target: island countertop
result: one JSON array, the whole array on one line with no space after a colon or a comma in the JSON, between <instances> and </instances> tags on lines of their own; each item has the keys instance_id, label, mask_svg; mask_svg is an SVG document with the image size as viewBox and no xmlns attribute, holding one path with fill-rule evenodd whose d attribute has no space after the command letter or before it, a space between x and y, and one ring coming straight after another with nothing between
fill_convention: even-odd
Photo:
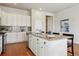
<instances>
[{"instance_id":1,"label":"island countertop","mask_svg":"<svg viewBox=\"0 0 79 59\"><path fill-rule=\"evenodd\" d=\"M53 35L55 34L50 35L42 33L42 34L30 33L31 34L37 37L39 37L45 39L49 41L55 40L59 40L63 39L72 38L71 36L67 36L59 35ZM50 38L50 36L51 36L51 37Z\"/></svg>"}]
</instances>

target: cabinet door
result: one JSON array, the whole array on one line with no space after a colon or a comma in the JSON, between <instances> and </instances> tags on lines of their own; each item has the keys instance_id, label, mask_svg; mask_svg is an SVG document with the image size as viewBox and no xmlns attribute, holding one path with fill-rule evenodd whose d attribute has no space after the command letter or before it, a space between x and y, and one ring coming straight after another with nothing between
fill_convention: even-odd
<instances>
[{"instance_id":1,"label":"cabinet door","mask_svg":"<svg viewBox=\"0 0 79 59\"><path fill-rule=\"evenodd\" d=\"M2 51L2 36L0 36L0 55Z\"/></svg>"},{"instance_id":2,"label":"cabinet door","mask_svg":"<svg viewBox=\"0 0 79 59\"><path fill-rule=\"evenodd\" d=\"M20 42L24 40L23 37L23 33L21 32L17 32L17 40Z\"/></svg>"},{"instance_id":3,"label":"cabinet door","mask_svg":"<svg viewBox=\"0 0 79 59\"><path fill-rule=\"evenodd\" d=\"M26 38L26 32L17 32L18 41L21 41L19 42L23 41L27 41Z\"/></svg>"},{"instance_id":4,"label":"cabinet door","mask_svg":"<svg viewBox=\"0 0 79 59\"><path fill-rule=\"evenodd\" d=\"M43 47L41 41L41 40L38 36L37 43L37 56L41 56L41 50Z\"/></svg>"},{"instance_id":5,"label":"cabinet door","mask_svg":"<svg viewBox=\"0 0 79 59\"><path fill-rule=\"evenodd\" d=\"M1 25L7 25L8 21L7 22L8 17L8 13L6 11L2 11L1 18Z\"/></svg>"},{"instance_id":6,"label":"cabinet door","mask_svg":"<svg viewBox=\"0 0 79 59\"><path fill-rule=\"evenodd\" d=\"M16 23L17 21L16 25L19 26L23 25L22 24L22 20L21 22L22 19L22 16L20 14L16 14Z\"/></svg>"},{"instance_id":7,"label":"cabinet door","mask_svg":"<svg viewBox=\"0 0 79 59\"><path fill-rule=\"evenodd\" d=\"M27 41L28 40L26 34L26 32L22 32L22 37L24 41Z\"/></svg>"},{"instance_id":8,"label":"cabinet door","mask_svg":"<svg viewBox=\"0 0 79 59\"><path fill-rule=\"evenodd\" d=\"M17 33L5 33L8 35L6 37L7 43L13 43L18 42L17 35Z\"/></svg>"},{"instance_id":9,"label":"cabinet door","mask_svg":"<svg viewBox=\"0 0 79 59\"><path fill-rule=\"evenodd\" d=\"M31 45L32 41L31 43L32 39L32 35L29 34L29 47L31 50Z\"/></svg>"},{"instance_id":10,"label":"cabinet door","mask_svg":"<svg viewBox=\"0 0 79 59\"><path fill-rule=\"evenodd\" d=\"M46 56L48 51L47 45L47 41L45 39L39 38L39 42L37 50L38 49L38 51L37 51L39 56Z\"/></svg>"},{"instance_id":11,"label":"cabinet door","mask_svg":"<svg viewBox=\"0 0 79 59\"><path fill-rule=\"evenodd\" d=\"M8 13L8 20L7 18L8 22L7 25L10 26L12 26L12 23L14 23L12 19L13 19L12 14L10 13Z\"/></svg>"},{"instance_id":12,"label":"cabinet door","mask_svg":"<svg viewBox=\"0 0 79 59\"><path fill-rule=\"evenodd\" d=\"M41 37L40 40L39 47L40 45L39 50L40 51L39 54L41 56L45 55L44 54L44 41Z\"/></svg>"},{"instance_id":13,"label":"cabinet door","mask_svg":"<svg viewBox=\"0 0 79 59\"><path fill-rule=\"evenodd\" d=\"M26 15L17 14L16 20L17 18L16 22L17 20L17 26L26 26Z\"/></svg>"},{"instance_id":14,"label":"cabinet door","mask_svg":"<svg viewBox=\"0 0 79 59\"><path fill-rule=\"evenodd\" d=\"M32 50L35 55L35 45L34 47L35 43L35 38L36 37L32 36Z\"/></svg>"},{"instance_id":15,"label":"cabinet door","mask_svg":"<svg viewBox=\"0 0 79 59\"><path fill-rule=\"evenodd\" d=\"M37 54L37 42L38 38L35 36L33 36L33 43L34 41L33 46L33 51L36 56Z\"/></svg>"},{"instance_id":16,"label":"cabinet door","mask_svg":"<svg viewBox=\"0 0 79 59\"><path fill-rule=\"evenodd\" d=\"M2 13L1 7L0 8L0 17Z\"/></svg>"},{"instance_id":17,"label":"cabinet door","mask_svg":"<svg viewBox=\"0 0 79 59\"><path fill-rule=\"evenodd\" d=\"M29 35L29 48L33 51L34 51L33 48L34 44L33 46L33 39L32 35Z\"/></svg>"},{"instance_id":18,"label":"cabinet door","mask_svg":"<svg viewBox=\"0 0 79 59\"><path fill-rule=\"evenodd\" d=\"M44 51L42 55L44 56L48 56L48 41L45 40L43 43L43 47Z\"/></svg>"},{"instance_id":19,"label":"cabinet door","mask_svg":"<svg viewBox=\"0 0 79 59\"><path fill-rule=\"evenodd\" d=\"M48 56L67 56L67 39L60 39L62 40L50 41L49 41L48 46L49 50L48 48Z\"/></svg>"},{"instance_id":20,"label":"cabinet door","mask_svg":"<svg viewBox=\"0 0 79 59\"><path fill-rule=\"evenodd\" d=\"M1 7L0 9L0 26L1 24L1 20L2 14Z\"/></svg>"},{"instance_id":21,"label":"cabinet door","mask_svg":"<svg viewBox=\"0 0 79 59\"><path fill-rule=\"evenodd\" d=\"M22 15L22 21L21 19L22 25L22 26L26 26L26 15Z\"/></svg>"},{"instance_id":22,"label":"cabinet door","mask_svg":"<svg viewBox=\"0 0 79 59\"><path fill-rule=\"evenodd\" d=\"M6 25L11 26L16 26L16 14L10 13L8 13L8 24Z\"/></svg>"}]
</instances>

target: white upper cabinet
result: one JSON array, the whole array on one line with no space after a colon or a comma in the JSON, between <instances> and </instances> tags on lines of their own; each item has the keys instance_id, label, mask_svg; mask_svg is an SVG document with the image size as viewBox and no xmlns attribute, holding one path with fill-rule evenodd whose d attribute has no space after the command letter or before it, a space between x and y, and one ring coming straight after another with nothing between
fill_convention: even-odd
<instances>
[{"instance_id":1,"label":"white upper cabinet","mask_svg":"<svg viewBox=\"0 0 79 59\"><path fill-rule=\"evenodd\" d=\"M26 26L26 22L27 18L26 15L22 15L21 25L24 26Z\"/></svg>"},{"instance_id":2,"label":"white upper cabinet","mask_svg":"<svg viewBox=\"0 0 79 59\"><path fill-rule=\"evenodd\" d=\"M1 23L1 7L0 9L0 25Z\"/></svg>"},{"instance_id":3,"label":"white upper cabinet","mask_svg":"<svg viewBox=\"0 0 79 59\"><path fill-rule=\"evenodd\" d=\"M16 16L16 20L17 24L16 22L17 26L26 26L26 19L27 21L26 16L28 15L23 15L17 14Z\"/></svg>"},{"instance_id":4,"label":"white upper cabinet","mask_svg":"<svg viewBox=\"0 0 79 59\"><path fill-rule=\"evenodd\" d=\"M1 11L1 20L0 18L1 22L1 25L7 25L7 24L8 20L7 22L8 17L8 13L4 11Z\"/></svg>"},{"instance_id":5,"label":"white upper cabinet","mask_svg":"<svg viewBox=\"0 0 79 59\"><path fill-rule=\"evenodd\" d=\"M31 26L31 21L30 16L26 16L26 21L27 25L26 23L27 26Z\"/></svg>"},{"instance_id":6,"label":"white upper cabinet","mask_svg":"<svg viewBox=\"0 0 79 59\"><path fill-rule=\"evenodd\" d=\"M16 26L16 22L17 24L16 19L16 14L10 13L8 13L8 20L7 18L8 23L7 26Z\"/></svg>"},{"instance_id":7,"label":"white upper cabinet","mask_svg":"<svg viewBox=\"0 0 79 59\"><path fill-rule=\"evenodd\" d=\"M1 8L0 11L0 19L1 17L0 21L0 25L13 26L27 26L25 25L30 26L30 18L29 17L31 16L27 16L27 15L26 13L25 15L26 11L24 11L25 13L24 14L22 13L18 10L17 11L13 9L12 8L9 12L9 9L5 8ZM19 11L19 12L18 13L18 11Z\"/></svg>"},{"instance_id":8,"label":"white upper cabinet","mask_svg":"<svg viewBox=\"0 0 79 59\"><path fill-rule=\"evenodd\" d=\"M1 7L0 9L0 18L1 16Z\"/></svg>"},{"instance_id":9,"label":"white upper cabinet","mask_svg":"<svg viewBox=\"0 0 79 59\"><path fill-rule=\"evenodd\" d=\"M22 18L20 14L16 14L16 26L21 26L21 22Z\"/></svg>"},{"instance_id":10,"label":"white upper cabinet","mask_svg":"<svg viewBox=\"0 0 79 59\"><path fill-rule=\"evenodd\" d=\"M27 20L26 22L27 18L27 15L16 14L16 26L26 26L27 24Z\"/></svg>"}]
</instances>

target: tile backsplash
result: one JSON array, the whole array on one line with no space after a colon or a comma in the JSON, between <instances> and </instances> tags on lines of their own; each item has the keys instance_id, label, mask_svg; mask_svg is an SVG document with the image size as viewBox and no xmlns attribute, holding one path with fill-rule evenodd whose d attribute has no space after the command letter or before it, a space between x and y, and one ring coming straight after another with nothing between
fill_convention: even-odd
<instances>
[{"instance_id":1,"label":"tile backsplash","mask_svg":"<svg viewBox=\"0 0 79 59\"><path fill-rule=\"evenodd\" d=\"M27 27L25 26L0 26L0 31L4 31L13 32L22 32L27 31Z\"/></svg>"}]
</instances>

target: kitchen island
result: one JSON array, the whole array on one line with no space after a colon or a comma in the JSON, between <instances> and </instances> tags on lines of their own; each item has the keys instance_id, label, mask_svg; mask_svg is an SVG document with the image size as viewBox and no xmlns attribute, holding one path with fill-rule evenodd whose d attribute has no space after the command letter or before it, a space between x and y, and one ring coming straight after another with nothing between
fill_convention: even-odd
<instances>
[{"instance_id":1,"label":"kitchen island","mask_svg":"<svg viewBox=\"0 0 79 59\"><path fill-rule=\"evenodd\" d=\"M69 36L65 36L57 35L51 35L51 36L47 34L42 34L30 33L29 36L29 47L33 53L37 56L67 56L67 39L72 37Z\"/></svg>"}]
</instances>

